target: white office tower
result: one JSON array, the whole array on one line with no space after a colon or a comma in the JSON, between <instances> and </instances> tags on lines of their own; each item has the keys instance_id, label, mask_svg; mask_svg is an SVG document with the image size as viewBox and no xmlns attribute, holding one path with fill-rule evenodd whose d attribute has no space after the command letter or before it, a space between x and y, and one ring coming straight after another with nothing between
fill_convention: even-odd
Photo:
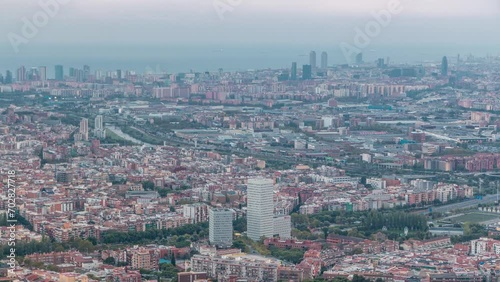
<instances>
[{"instance_id":1,"label":"white office tower","mask_svg":"<svg viewBox=\"0 0 500 282\"><path fill-rule=\"evenodd\" d=\"M282 239L290 239L291 237L291 218L288 214L284 216L275 216L273 219L273 235L278 237Z\"/></svg>"},{"instance_id":2,"label":"white office tower","mask_svg":"<svg viewBox=\"0 0 500 282\"><path fill-rule=\"evenodd\" d=\"M223 208L210 208L209 211L209 238L210 244L220 247L229 247L232 245L233 237L233 212L231 209Z\"/></svg>"},{"instance_id":3,"label":"white office tower","mask_svg":"<svg viewBox=\"0 0 500 282\"><path fill-rule=\"evenodd\" d=\"M252 240L257 241L264 237L268 238L273 236L274 231L273 228L274 204L273 197L273 179L256 178L258 179L249 179L247 187L247 236Z\"/></svg>"},{"instance_id":4,"label":"white office tower","mask_svg":"<svg viewBox=\"0 0 500 282\"><path fill-rule=\"evenodd\" d=\"M94 134L94 136L100 139L105 139L106 137L106 132L104 126L104 119L102 115L97 115L95 119Z\"/></svg>"}]
</instances>

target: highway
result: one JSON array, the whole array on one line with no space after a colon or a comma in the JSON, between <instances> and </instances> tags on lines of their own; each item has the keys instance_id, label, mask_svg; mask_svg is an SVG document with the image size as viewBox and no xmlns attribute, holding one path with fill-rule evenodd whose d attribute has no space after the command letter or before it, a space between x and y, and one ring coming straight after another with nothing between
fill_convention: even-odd
<instances>
[{"instance_id":1,"label":"highway","mask_svg":"<svg viewBox=\"0 0 500 282\"><path fill-rule=\"evenodd\" d=\"M463 202L446 205L437 207L433 207L432 210L434 212L439 212L443 213L448 212L453 210L470 208L476 206L480 204L490 204L494 203L497 199L497 195L487 195L489 196L484 196L482 200L475 199L471 200L468 200Z\"/></svg>"},{"instance_id":2,"label":"highway","mask_svg":"<svg viewBox=\"0 0 500 282\"><path fill-rule=\"evenodd\" d=\"M418 129L417 128L416 132L423 133L425 133L427 135L432 136L438 139L459 143L461 142L457 139L451 138L445 135L433 133L434 132L425 131Z\"/></svg>"}]
</instances>

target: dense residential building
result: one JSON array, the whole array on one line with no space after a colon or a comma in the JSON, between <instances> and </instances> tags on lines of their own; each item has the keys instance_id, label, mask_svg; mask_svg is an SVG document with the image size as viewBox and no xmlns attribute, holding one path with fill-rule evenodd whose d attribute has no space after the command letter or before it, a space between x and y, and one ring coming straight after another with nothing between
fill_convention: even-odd
<instances>
[{"instance_id":1,"label":"dense residential building","mask_svg":"<svg viewBox=\"0 0 500 282\"><path fill-rule=\"evenodd\" d=\"M177 281L180 282L189 282L206 281L208 277L206 272L182 272L177 274Z\"/></svg>"},{"instance_id":2,"label":"dense residential building","mask_svg":"<svg viewBox=\"0 0 500 282\"><path fill-rule=\"evenodd\" d=\"M157 251L149 249L143 248L135 248L137 249L132 249L128 251L126 255L127 257L127 262L132 269L136 269L138 270L143 269L150 270L154 270L158 269L159 255Z\"/></svg>"},{"instance_id":3,"label":"dense residential building","mask_svg":"<svg viewBox=\"0 0 500 282\"><path fill-rule=\"evenodd\" d=\"M242 257L237 259L229 257L212 257L196 255L191 258L191 267L193 272L207 272L209 277L220 280L227 279L232 276L236 276L236 278L243 278L250 282L267 281L278 281L278 274L279 262L263 258L259 259Z\"/></svg>"},{"instance_id":4,"label":"dense residential building","mask_svg":"<svg viewBox=\"0 0 500 282\"><path fill-rule=\"evenodd\" d=\"M200 203L195 203L197 204L184 205L183 208L183 213L184 217L191 219L192 224L193 223L199 223L208 221L209 217L209 209L208 205Z\"/></svg>"},{"instance_id":5,"label":"dense residential building","mask_svg":"<svg viewBox=\"0 0 500 282\"><path fill-rule=\"evenodd\" d=\"M141 281L140 268L176 277L176 271L188 271L191 262L196 272L180 273L177 278L187 280L251 281L310 280L322 275L326 278L347 277L357 274L373 280L396 281L474 281L480 277L492 282L500 273L496 270L500 247L494 236L499 236L496 173L500 163L498 126L500 58L493 57L465 60L449 66L446 77L441 75L439 62L403 66L380 59L354 65L327 65L321 56L321 69L303 68L304 80L296 79L301 74L294 62L291 69L174 73L151 69L143 74L131 70L91 71L89 66L71 67L69 75L58 74L60 81L44 80L44 68L30 66L17 74L23 81L0 76L0 162L16 175L16 209L26 222L15 229L16 244L37 245L37 253L27 253L25 265L16 265L15 278L28 281L71 281L83 278L80 273L87 273L90 281ZM472 232L488 237L453 245L450 236ZM9 226L1 226L0 245L6 245L13 234ZM0 208L8 210L9 194L0 195ZM117 246L96 251L91 242ZM443 220L457 227L428 227ZM258 241L264 237L265 250L245 237ZM81 253L60 249L77 245ZM8 177L3 177L0 186L7 190Z\"/></svg>"},{"instance_id":6,"label":"dense residential building","mask_svg":"<svg viewBox=\"0 0 500 282\"><path fill-rule=\"evenodd\" d=\"M470 243L470 254L472 255L489 254L493 254L500 255L500 241L489 238L481 238L477 240L472 240Z\"/></svg>"}]
</instances>

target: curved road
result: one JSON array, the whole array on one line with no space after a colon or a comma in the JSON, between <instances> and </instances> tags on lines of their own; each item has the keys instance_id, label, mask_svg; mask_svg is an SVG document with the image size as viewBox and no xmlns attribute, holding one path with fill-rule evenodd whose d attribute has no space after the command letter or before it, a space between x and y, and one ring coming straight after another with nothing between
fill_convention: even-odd
<instances>
[{"instance_id":1,"label":"curved road","mask_svg":"<svg viewBox=\"0 0 500 282\"><path fill-rule=\"evenodd\" d=\"M139 145L143 145L144 144L154 146L151 144L149 144L139 140L125 133L119 128L114 126L108 126L110 125L106 126L106 129L108 129L117 135L121 138L125 139L125 140L133 142Z\"/></svg>"}]
</instances>

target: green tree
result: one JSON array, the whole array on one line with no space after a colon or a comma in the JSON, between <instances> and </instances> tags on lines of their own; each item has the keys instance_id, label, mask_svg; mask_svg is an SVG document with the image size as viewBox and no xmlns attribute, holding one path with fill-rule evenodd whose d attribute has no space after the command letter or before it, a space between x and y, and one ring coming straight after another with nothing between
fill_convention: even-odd
<instances>
[{"instance_id":1,"label":"green tree","mask_svg":"<svg viewBox=\"0 0 500 282\"><path fill-rule=\"evenodd\" d=\"M176 266L176 260L175 255L176 254L172 253L171 258L171 264L174 266Z\"/></svg>"},{"instance_id":2,"label":"green tree","mask_svg":"<svg viewBox=\"0 0 500 282\"><path fill-rule=\"evenodd\" d=\"M329 229L326 227L325 227L321 230L323 231L324 239L326 240L328 237L329 233Z\"/></svg>"},{"instance_id":3,"label":"green tree","mask_svg":"<svg viewBox=\"0 0 500 282\"><path fill-rule=\"evenodd\" d=\"M154 190L155 187L153 182L151 181L144 181L143 183L142 181L142 186L145 191L152 190Z\"/></svg>"},{"instance_id":4,"label":"green tree","mask_svg":"<svg viewBox=\"0 0 500 282\"><path fill-rule=\"evenodd\" d=\"M5 213L3 213L0 218L0 226L7 226L7 214Z\"/></svg>"},{"instance_id":5,"label":"green tree","mask_svg":"<svg viewBox=\"0 0 500 282\"><path fill-rule=\"evenodd\" d=\"M115 259L113 257L109 257L107 258L103 261L105 264L114 265L116 264Z\"/></svg>"},{"instance_id":6,"label":"green tree","mask_svg":"<svg viewBox=\"0 0 500 282\"><path fill-rule=\"evenodd\" d=\"M365 279L363 276L356 274L353 277L352 282L369 282L369 279Z\"/></svg>"},{"instance_id":7,"label":"green tree","mask_svg":"<svg viewBox=\"0 0 500 282\"><path fill-rule=\"evenodd\" d=\"M360 248L356 248L353 250L353 254L363 254L363 250Z\"/></svg>"},{"instance_id":8,"label":"green tree","mask_svg":"<svg viewBox=\"0 0 500 282\"><path fill-rule=\"evenodd\" d=\"M180 271L174 265L167 263L161 263L159 267L160 269L159 276L163 278L172 278L176 279L177 277L177 273Z\"/></svg>"},{"instance_id":9,"label":"green tree","mask_svg":"<svg viewBox=\"0 0 500 282\"><path fill-rule=\"evenodd\" d=\"M464 225L464 236L468 236L485 235L486 231L484 227L482 225L475 223L470 222L466 222Z\"/></svg>"},{"instance_id":10,"label":"green tree","mask_svg":"<svg viewBox=\"0 0 500 282\"><path fill-rule=\"evenodd\" d=\"M249 251L247 245L242 240L238 239L236 240L234 240L233 243L232 247L238 249L242 250L243 252L247 252Z\"/></svg>"},{"instance_id":11,"label":"green tree","mask_svg":"<svg viewBox=\"0 0 500 282\"><path fill-rule=\"evenodd\" d=\"M364 185L368 184L367 183L367 178L364 176L362 176L360 180L360 183Z\"/></svg>"},{"instance_id":12,"label":"green tree","mask_svg":"<svg viewBox=\"0 0 500 282\"><path fill-rule=\"evenodd\" d=\"M78 250L78 251L86 253L92 252L94 249L94 245L89 240L75 239L75 240L70 242L72 246Z\"/></svg>"},{"instance_id":13,"label":"green tree","mask_svg":"<svg viewBox=\"0 0 500 282\"><path fill-rule=\"evenodd\" d=\"M295 249L289 249L291 250L286 249L282 249L274 247L271 247L269 250L271 251L271 255L276 258L296 264L300 263L302 261L304 254L305 250Z\"/></svg>"},{"instance_id":14,"label":"green tree","mask_svg":"<svg viewBox=\"0 0 500 282\"><path fill-rule=\"evenodd\" d=\"M235 232L243 233L244 232L247 230L247 220L245 217L241 217L233 221L233 228Z\"/></svg>"}]
</instances>

